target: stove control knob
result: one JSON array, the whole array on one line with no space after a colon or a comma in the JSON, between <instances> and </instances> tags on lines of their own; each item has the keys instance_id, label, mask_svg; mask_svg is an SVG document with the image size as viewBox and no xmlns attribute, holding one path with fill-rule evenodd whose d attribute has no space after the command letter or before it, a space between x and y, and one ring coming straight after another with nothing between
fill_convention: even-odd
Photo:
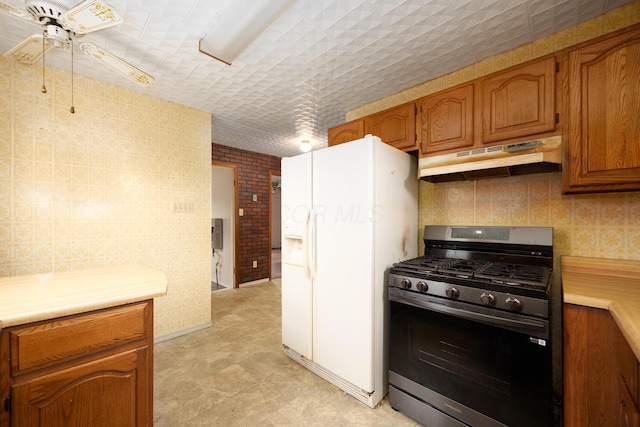
<instances>
[{"instance_id":1,"label":"stove control knob","mask_svg":"<svg viewBox=\"0 0 640 427\"><path fill-rule=\"evenodd\" d=\"M410 280L406 279L402 279L400 283L400 287L404 289L409 289L411 288L411 284Z\"/></svg>"},{"instance_id":2,"label":"stove control knob","mask_svg":"<svg viewBox=\"0 0 640 427\"><path fill-rule=\"evenodd\" d=\"M508 297L505 301L507 308L511 310L518 311L522 308L522 303L516 298L512 297Z\"/></svg>"},{"instance_id":3,"label":"stove control knob","mask_svg":"<svg viewBox=\"0 0 640 427\"><path fill-rule=\"evenodd\" d=\"M483 292L480 297L480 299L482 303L488 306L494 306L496 302L496 299L494 295L490 293Z\"/></svg>"},{"instance_id":4,"label":"stove control knob","mask_svg":"<svg viewBox=\"0 0 640 427\"><path fill-rule=\"evenodd\" d=\"M418 291L422 293L424 293L428 291L428 286L425 282L419 281L416 286Z\"/></svg>"},{"instance_id":5,"label":"stove control knob","mask_svg":"<svg viewBox=\"0 0 640 427\"><path fill-rule=\"evenodd\" d=\"M454 299L458 298L459 296L459 292L455 287L449 286L445 291L446 294L449 298Z\"/></svg>"}]
</instances>

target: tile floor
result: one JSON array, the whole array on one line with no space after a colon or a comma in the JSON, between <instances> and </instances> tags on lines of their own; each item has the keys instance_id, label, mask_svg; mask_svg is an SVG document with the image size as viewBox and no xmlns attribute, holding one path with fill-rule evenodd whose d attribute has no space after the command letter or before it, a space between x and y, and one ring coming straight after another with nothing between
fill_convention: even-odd
<instances>
[{"instance_id":1,"label":"tile floor","mask_svg":"<svg viewBox=\"0 0 640 427\"><path fill-rule=\"evenodd\" d=\"M281 296L280 279L256 285L211 293L213 327L155 345L154 422L155 427L196 426L358 426L390 427L417 426L413 421L392 409L385 398L377 408L371 409L291 360L284 354L281 343Z\"/></svg>"}]
</instances>

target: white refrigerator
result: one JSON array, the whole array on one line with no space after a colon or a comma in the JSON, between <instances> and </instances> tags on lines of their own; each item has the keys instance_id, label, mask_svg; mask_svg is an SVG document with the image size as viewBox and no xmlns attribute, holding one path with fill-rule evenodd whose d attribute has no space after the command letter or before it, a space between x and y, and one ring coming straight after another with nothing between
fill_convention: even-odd
<instances>
[{"instance_id":1,"label":"white refrigerator","mask_svg":"<svg viewBox=\"0 0 640 427\"><path fill-rule=\"evenodd\" d=\"M380 141L378 137L368 135L362 139L296 156L282 159L281 175L282 231L282 339L286 355L371 407L375 407L388 392L387 335L386 317L388 313L387 286L388 269L393 263L417 256L418 234L418 196L417 159Z\"/></svg>"}]
</instances>

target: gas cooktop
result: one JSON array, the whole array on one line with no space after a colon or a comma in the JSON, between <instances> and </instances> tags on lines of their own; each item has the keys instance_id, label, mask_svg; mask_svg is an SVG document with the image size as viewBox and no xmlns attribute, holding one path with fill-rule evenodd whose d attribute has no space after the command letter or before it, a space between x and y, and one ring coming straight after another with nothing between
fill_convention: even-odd
<instances>
[{"instance_id":1,"label":"gas cooktop","mask_svg":"<svg viewBox=\"0 0 640 427\"><path fill-rule=\"evenodd\" d=\"M552 229L547 227L493 227L461 226L426 226L424 230L425 251L423 256L394 264L390 270L389 282L390 294L401 295L412 300L435 298L443 304L466 303L483 307L487 310L492 309L540 317L548 317L548 310L552 267L553 263Z\"/></svg>"},{"instance_id":2,"label":"gas cooktop","mask_svg":"<svg viewBox=\"0 0 640 427\"><path fill-rule=\"evenodd\" d=\"M549 279L550 271L547 267L541 266L468 259L452 258L434 258L426 256L406 261L395 265L397 266L412 269L432 276L461 278L466 279L475 279L480 282L529 288L546 289Z\"/></svg>"}]
</instances>

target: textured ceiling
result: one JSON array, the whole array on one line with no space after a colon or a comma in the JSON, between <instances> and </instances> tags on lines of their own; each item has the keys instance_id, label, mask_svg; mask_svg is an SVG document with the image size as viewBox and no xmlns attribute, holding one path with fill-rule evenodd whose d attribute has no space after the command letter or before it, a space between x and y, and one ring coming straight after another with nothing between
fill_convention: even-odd
<instances>
[{"instance_id":1,"label":"textured ceiling","mask_svg":"<svg viewBox=\"0 0 640 427\"><path fill-rule=\"evenodd\" d=\"M298 0L229 66L198 52L198 42L220 19L233 0L106 0L125 20L121 25L86 35L86 39L135 65L155 77L154 87L142 88L83 54L75 55L74 72L208 112L212 114L212 138L215 143L283 157L299 154L297 147L301 139L309 139L315 149L326 145L327 128L343 122L348 110L387 96L489 57L552 34L631 2L624 0ZM0 51L5 52L31 34L42 32L38 26L5 13L0 13ZM69 52L50 51L46 63L70 71ZM23 0L2 0L5 4L22 9Z\"/></svg>"}]
</instances>

